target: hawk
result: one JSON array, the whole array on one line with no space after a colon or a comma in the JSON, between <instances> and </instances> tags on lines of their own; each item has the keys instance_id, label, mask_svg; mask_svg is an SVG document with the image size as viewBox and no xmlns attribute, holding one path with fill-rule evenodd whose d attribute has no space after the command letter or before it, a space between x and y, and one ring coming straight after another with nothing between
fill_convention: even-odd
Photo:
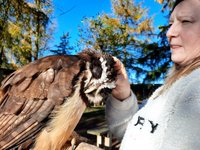
<instances>
[{"instance_id":1,"label":"hawk","mask_svg":"<svg viewBox=\"0 0 200 150\"><path fill-rule=\"evenodd\" d=\"M19 69L3 80L0 90L0 149L6 150L7 149L25 149L23 148L38 150L59 150L63 148L79 121L86 107L91 103L97 103L101 101L115 85L116 71L114 68L115 62L112 56L91 49L87 49L77 55L55 56L48 56L37 60Z\"/></svg>"}]
</instances>

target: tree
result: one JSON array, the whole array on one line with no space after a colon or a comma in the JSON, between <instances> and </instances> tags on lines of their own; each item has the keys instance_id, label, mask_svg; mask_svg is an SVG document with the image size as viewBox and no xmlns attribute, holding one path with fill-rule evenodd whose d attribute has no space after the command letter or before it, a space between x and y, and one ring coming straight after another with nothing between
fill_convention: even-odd
<instances>
[{"instance_id":1,"label":"tree","mask_svg":"<svg viewBox=\"0 0 200 150\"><path fill-rule=\"evenodd\" d=\"M85 18L85 31L83 27L80 28L81 38L80 44L85 42L89 47L93 47L97 49L100 49L113 55L118 57L125 65L129 73L130 78L132 74L136 75L136 82L151 83L155 83L155 81L163 81L168 69L172 64L170 58L170 49L168 41L166 37L166 33L169 25L160 26L160 33L158 34L154 32L151 22L153 18L147 17L147 10L142 7L142 3L136 4L130 0L112 0L113 10L113 15L105 14L101 14L94 18ZM156 0L163 5L162 13L165 11L170 13L169 8L170 10L174 2L173 0ZM150 39L160 39L155 41L156 40L151 41ZM166 16L169 17L169 15Z\"/></svg>"},{"instance_id":2,"label":"tree","mask_svg":"<svg viewBox=\"0 0 200 150\"><path fill-rule=\"evenodd\" d=\"M170 48L166 35L169 25L168 27L168 24L158 27L160 28L160 32L157 37L160 39L159 42L148 44L144 44L143 47L145 50L142 57L139 58L139 62L145 69L143 70L143 74L146 74L144 78L144 82L149 82L157 80L163 80L165 77L167 72L172 65L172 63L170 57ZM158 0L156 1L163 5L162 10L162 12L166 12L167 15L165 17L169 18L174 2L174 0Z\"/></svg>"},{"instance_id":3,"label":"tree","mask_svg":"<svg viewBox=\"0 0 200 150\"><path fill-rule=\"evenodd\" d=\"M138 61L143 55L145 49L143 49L145 43L149 43L151 37L154 37L152 23L152 18L147 16L147 10L144 8L142 8L142 3L137 4L130 0L112 0L113 15L103 14L98 15L97 18L91 18L93 19L86 18L84 23L85 28L81 27L80 30L81 35L81 39L80 43L85 43L89 47L93 47L97 49L101 49L103 52L107 52L113 55L118 57L125 65L129 73L135 73L139 74L144 72L144 68L140 65Z\"/></svg>"},{"instance_id":4,"label":"tree","mask_svg":"<svg viewBox=\"0 0 200 150\"><path fill-rule=\"evenodd\" d=\"M138 59L138 63L142 65L141 66L143 69L142 73L144 77L143 80L144 83L152 83L155 81L160 81L164 79L168 70L171 66L172 65L170 57L170 48L166 35L167 28L164 29L162 28L160 33L158 34L158 38L160 38L159 42L154 42L149 44L145 44L145 42L142 47L143 47L143 55ZM140 75L139 73L138 75Z\"/></svg>"},{"instance_id":5,"label":"tree","mask_svg":"<svg viewBox=\"0 0 200 150\"><path fill-rule=\"evenodd\" d=\"M151 78L152 79L163 79L166 75L167 72L172 65L172 63L170 57L170 47L168 41L166 37L166 33L168 29L169 25L167 25L169 24L158 27L160 28L160 32L158 35L159 40L160 38L160 42L156 43L153 43L154 46L152 47L152 44L146 46L148 47L145 47L149 50L148 53L144 54L144 55L139 61L145 66L156 66L153 68L151 68L151 71L147 73L147 75L145 79L143 80L149 82ZM173 6L175 1L173 0L157 0L157 2L161 4L163 6L162 8L162 12L164 12L168 15L164 16L168 18L170 17L171 10ZM146 60L149 58L150 62L148 61L143 61ZM152 50L151 52L152 48L154 49L153 52ZM150 64L152 65L148 65L148 63Z\"/></svg>"},{"instance_id":6,"label":"tree","mask_svg":"<svg viewBox=\"0 0 200 150\"><path fill-rule=\"evenodd\" d=\"M143 56L138 59L139 63L144 69L143 70L143 74L145 74L143 82L151 83L153 81L160 81L164 79L167 73L167 72L172 65L173 64L171 61L170 56L171 56L170 52L170 48L169 43L167 39L166 34L167 31L169 26L168 25L163 25L159 27L160 31L158 35L157 36L160 40L157 42L152 43L148 44L144 44L143 47L144 51ZM162 10L162 12L166 12L167 15L165 17L169 18L173 4L174 4L174 0L157 0L159 3L163 5Z\"/></svg>"},{"instance_id":7,"label":"tree","mask_svg":"<svg viewBox=\"0 0 200 150\"><path fill-rule=\"evenodd\" d=\"M70 54L73 49L73 47L69 45L69 41L70 37L69 38L69 33L67 32L66 34L62 34L64 35L60 37L61 42L60 43L59 45L54 45L58 48L55 50L49 50L52 52L57 55L63 55Z\"/></svg>"},{"instance_id":8,"label":"tree","mask_svg":"<svg viewBox=\"0 0 200 150\"><path fill-rule=\"evenodd\" d=\"M157 2L163 5L162 11L171 10L171 9L173 5L175 0L157 0Z\"/></svg>"},{"instance_id":9,"label":"tree","mask_svg":"<svg viewBox=\"0 0 200 150\"><path fill-rule=\"evenodd\" d=\"M44 48L49 37L48 33L46 29L49 21L49 16L52 10L51 5L51 0L33 0L35 1L27 0L28 1L22 0L1 0L0 7L1 14L0 17L0 29L2 34L0 36L0 54L4 56L4 59L0 59L0 67L2 67L2 64L12 64L12 66L16 67L19 65L23 65L33 60L37 59L39 54Z\"/></svg>"}]
</instances>

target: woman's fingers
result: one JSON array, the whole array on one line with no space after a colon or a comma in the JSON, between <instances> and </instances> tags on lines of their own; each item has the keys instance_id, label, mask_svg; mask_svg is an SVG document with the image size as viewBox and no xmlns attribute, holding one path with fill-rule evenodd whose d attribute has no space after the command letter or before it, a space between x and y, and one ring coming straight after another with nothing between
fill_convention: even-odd
<instances>
[{"instance_id":1,"label":"woman's fingers","mask_svg":"<svg viewBox=\"0 0 200 150\"><path fill-rule=\"evenodd\" d=\"M117 73L116 83L116 87L117 88L113 89L112 94L114 97L120 100L123 100L130 96L130 85L126 71L124 66L121 62L120 60L115 57L114 56L115 63L116 61L115 68L116 69L118 74Z\"/></svg>"}]
</instances>

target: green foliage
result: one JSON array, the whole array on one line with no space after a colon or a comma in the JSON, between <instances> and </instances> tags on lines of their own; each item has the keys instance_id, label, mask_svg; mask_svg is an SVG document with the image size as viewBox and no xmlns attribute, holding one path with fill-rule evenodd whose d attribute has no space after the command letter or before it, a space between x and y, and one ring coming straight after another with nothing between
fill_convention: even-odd
<instances>
[{"instance_id":1,"label":"green foliage","mask_svg":"<svg viewBox=\"0 0 200 150\"><path fill-rule=\"evenodd\" d=\"M145 82L150 82L150 79L158 79L156 80L162 79L165 77L168 70L172 65L172 63L170 57L170 47L167 39L166 34L167 31L169 26L168 25L160 26L160 33L158 34L158 38L160 38L160 42L151 44L149 45L144 45L147 46L145 49L148 49L148 53L144 54L144 56L138 60L145 66L155 66L150 69L152 71L148 72L146 70L146 76L144 79ZM162 12L164 12L169 13L165 16L168 18L169 18L174 2L174 0L158 0L156 1L162 5ZM145 61L143 60L148 60L147 59L151 61Z\"/></svg>"},{"instance_id":2,"label":"green foliage","mask_svg":"<svg viewBox=\"0 0 200 150\"><path fill-rule=\"evenodd\" d=\"M83 43L89 47L93 47L97 49L101 49L103 51L111 54L119 58L123 63L126 67L129 73L136 73L137 75L146 73L147 77L147 71L144 65L147 67L150 63L148 64L142 63L139 58L149 59L149 57L144 58L145 51L147 51L147 44L152 42L149 40L154 37L152 23L153 18L147 17L147 10L142 7L142 3L136 4L131 0L112 0L113 8L113 15L104 14L100 14L95 18L85 18L84 23L84 28L82 27L80 28L81 38L80 44Z\"/></svg>"},{"instance_id":3,"label":"green foliage","mask_svg":"<svg viewBox=\"0 0 200 150\"><path fill-rule=\"evenodd\" d=\"M173 6L175 0L155 0L159 3L162 4L163 7L162 8L163 13L164 11L168 11L171 10L171 9Z\"/></svg>"},{"instance_id":4,"label":"green foliage","mask_svg":"<svg viewBox=\"0 0 200 150\"><path fill-rule=\"evenodd\" d=\"M98 15L97 17L89 18L85 18L83 22L83 27L80 28L80 33L81 39L79 44L85 45L85 43L87 47L93 47L101 50L119 58L123 63L127 69L129 76L136 75L137 79L132 82L152 83L155 81L161 81L165 76L167 71L171 65L170 61L170 57L169 44L166 37L167 26L160 27L160 34L154 34L154 30L152 26L152 22L153 18L148 16L148 10L142 7L142 3L137 4L130 0L112 0L112 6L113 14L107 14L103 13ZM167 11L172 5L174 1L163 0L162 2L160 1L163 5L163 11ZM157 42L159 40L154 40L155 38L160 40ZM153 41L150 40L153 39Z\"/></svg>"},{"instance_id":5,"label":"green foliage","mask_svg":"<svg viewBox=\"0 0 200 150\"><path fill-rule=\"evenodd\" d=\"M0 36L0 54L4 56L5 59L0 58L0 67L5 67L1 64L12 64L16 67L30 62L38 58L39 52L43 50L46 44L47 39L50 39L46 29L49 21L48 15L52 12L51 4L50 0L45 1L39 0L30 1L32 0L0 0L0 12L1 10L0 19L0 29L2 34Z\"/></svg>"},{"instance_id":6,"label":"green foliage","mask_svg":"<svg viewBox=\"0 0 200 150\"><path fill-rule=\"evenodd\" d=\"M73 48L74 47L70 46L69 42L70 36L69 38L69 33L65 33L67 34L62 34L64 35L60 37L60 41L61 41L59 45L56 45L54 46L58 48L54 50L49 50L52 52L57 55L63 55L70 54L72 52Z\"/></svg>"}]
</instances>

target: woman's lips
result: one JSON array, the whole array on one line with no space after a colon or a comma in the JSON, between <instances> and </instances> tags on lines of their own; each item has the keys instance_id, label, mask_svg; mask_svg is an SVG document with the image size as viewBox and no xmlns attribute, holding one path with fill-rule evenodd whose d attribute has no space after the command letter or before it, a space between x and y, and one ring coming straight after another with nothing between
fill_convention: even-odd
<instances>
[{"instance_id":1,"label":"woman's lips","mask_svg":"<svg viewBox=\"0 0 200 150\"><path fill-rule=\"evenodd\" d=\"M176 49L182 47L181 45L170 45L171 50L172 49Z\"/></svg>"}]
</instances>

